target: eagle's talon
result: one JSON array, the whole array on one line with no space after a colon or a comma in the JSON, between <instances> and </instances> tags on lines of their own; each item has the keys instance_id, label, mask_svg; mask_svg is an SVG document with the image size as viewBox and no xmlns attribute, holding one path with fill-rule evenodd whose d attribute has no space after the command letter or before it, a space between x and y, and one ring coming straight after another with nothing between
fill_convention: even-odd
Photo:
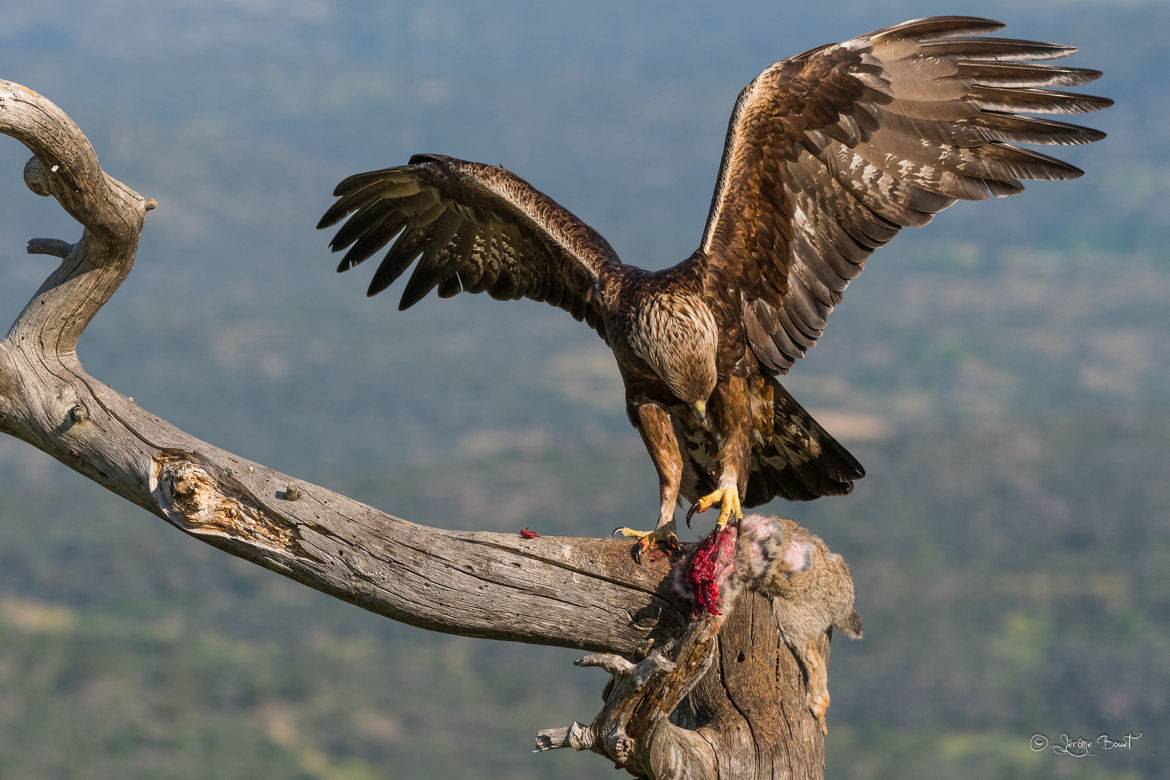
<instances>
[{"instance_id":1,"label":"eagle's talon","mask_svg":"<svg viewBox=\"0 0 1170 780\"><path fill-rule=\"evenodd\" d=\"M641 531L625 527L616 528L612 536L622 536L639 540L634 544L631 552L636 562L641 563L642 554L653 545L661 542L671 549L678 549L680 544L672 523L657 527L652 531Z\"/></svg>"},{"instance_id":2,"label":"eagle's talon","mask_svg":"<svg viewBox=\"0 0 1170 780\"><path fill-rule=\"evenodd\" d=\"M720 513L716 525L716 530L722 530L733 517L737 522L743 517L741 504L737 488L720 488L704 496L691 506L686 515L686 520L689 528L692 516L697 512L702 513L718 504L720 505Z\"/></svg>"}]
</instances>

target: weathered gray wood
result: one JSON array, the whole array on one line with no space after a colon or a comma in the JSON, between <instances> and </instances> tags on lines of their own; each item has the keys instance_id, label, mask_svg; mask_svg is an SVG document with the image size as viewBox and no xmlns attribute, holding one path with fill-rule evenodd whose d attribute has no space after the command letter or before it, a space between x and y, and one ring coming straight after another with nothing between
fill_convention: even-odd
<instances>
[{"instance_id":1,"label":"weathered gray wood","mask_svg":"<svg viewBox=\"0 0 1170 780\"><path fill-rule=\"evenodd\" d=\"M682 617L676 606L655 594L664 566L638 567L629 557L628 544L617 540L552 538L522 539L519 535L451 532L410 523L313 484L298 480L190 437L83 373L77 365L0 341L4 377L18 380L4 391L0 428L29 442L101 484L204 541L372 611L425 628L461 634L629 653L665 618L664 626L680 624ZM286 499L288 485L297 485L298 500Z\"/></svg>"},{"instance_id":2,"label":"weathered gray wood","mask_svg":"<svg viewBox=\"0 0 1170 780\"><path fill-rule=\"evenodd\" d=\"M35 193L54 197L85 228L78 242L33 238L29 252L62 258L0 343L0 431L20 438L196 538L368 610L424 628L472 636L572 647L638 659L637 665L607 656L590 659L616 674L602 714L591 726L549 731L547 745L594 749L613 758L629 747L624 766L635 775L660 777L811 777L820 774L824 750L818 726L805 705L805 685L796 659L777 636L767 600L746 591L716 636L714 621L692 624L667 583L668 561L633 562L628 541L452 532L407 522L338 494L249 461L186 434L85 372L74 349L82 331L131 271L145 215L155 205L104 172L83 132L49 100L20 85L0 80L0 132L21 140L35 155L25 168L25 182ZM655 654L638 653L652 638Z\"/></svg>"},{"instance_id":3,"label":"weathered gray wood","mask_svg":"<svg viewBox=\"0 0 1170 780\"><path fill-rule=\"evenodd\" d=\"M599 753L638 777L716 779L768 777L807 780L822 777L825 759L823 735L816 719L809 716L804 675L797 661L776 632L771 603L756 591L742 591L733 608L721 617L708 616L692 623L683 637L666 652L651 651L635 665L619 657L586 656L577 665L602 667L612 674L602 710L589 725L577 722L568 727L541 730L536 736L536 752L564 748ZM817 648L828 661L829 635L819 640Z\"/></svg>"}]
</instances>

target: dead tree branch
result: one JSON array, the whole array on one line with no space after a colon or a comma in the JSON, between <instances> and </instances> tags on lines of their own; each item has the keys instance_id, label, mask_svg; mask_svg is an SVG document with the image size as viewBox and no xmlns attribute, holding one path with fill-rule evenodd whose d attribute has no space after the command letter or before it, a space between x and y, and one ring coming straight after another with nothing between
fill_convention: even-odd
<instances>
[{"instance_id":1,"label":"dead tree branch","mask_svg":"<svg viewBox=\"0 0 1170 780\"><path fill-rule=\"evenodd\" d=\"M578 648L604 654L589 661L614 673L604 710L592 726L546 732L547 747L573 746L602 752L636 775L662 777L816 777L823 766L823 744L817 720L807 711L802 667L777 634L771 603L756 592L745 592L717 635L710 620L694 624L682 643L690 618L665 581L667 560L635 564L623 541L453 532L407 522L321 487L272 470L193 438L85 372L75 352L79 335L130 273L147 212L155 205L103 171L86 136L58 107L32 90L0 80L0 131L21 141L34 153L24 170L25 184L38 195L54 197L84 228L78 242L36 237L27 251L62 258L0 343L0 431L18 437L195 538L373 612L426 629L472 636ZM828 637L820 636L821 657L827 658ZM637 654L654 640L655 653Z\"/></svg>"}]
</instances>

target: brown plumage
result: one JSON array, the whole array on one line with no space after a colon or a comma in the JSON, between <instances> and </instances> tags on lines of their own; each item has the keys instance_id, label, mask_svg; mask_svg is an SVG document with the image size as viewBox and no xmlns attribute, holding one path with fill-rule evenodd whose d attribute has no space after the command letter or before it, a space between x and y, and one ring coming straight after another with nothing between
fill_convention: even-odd
<instances>
[{"instance_id":1,"label":"brown plumage","mask_svg":"<svg viewBox=\"0 0 1170 780\"><path fill-rule=\"evenodd\" d=\"M743 89L733 111L708 220L698 250L675 267L654 273L623 264L606 240L565 209L507 170L437 155L415 155L406 166L358 174L341 182L319 228L345 221L330 246L345 251L339 271L358 265L397 236L374 275L368 294L387 288L420 258L403 291L399 309L406 309L436 287L440 297L482 291L500 299L532 298L558 306L592 326L613 350L624 382L628 416L643 437L659 475L662 504L657 529L638 544L674 537L674 507L681 495L701 511L719 504L721 523L777 496L795 501L848 492L863 468L775 381L821 336L827 317L870 254L906 226L921 226L957 200L1008 196L1023 190L1020 179L1069 179L1082 174L1076 167L1012 143L1067 145L1099 140L1102 132L1028 114L1080 114L1109 106L1110 100L1051 89L1088 83L1101 75L1095 71L1036 63L1072 54L1071 46L977 36L1002 28L996 21L964 17L938 17L911 21L780 61Z\"/></svg>"}]
</instances>

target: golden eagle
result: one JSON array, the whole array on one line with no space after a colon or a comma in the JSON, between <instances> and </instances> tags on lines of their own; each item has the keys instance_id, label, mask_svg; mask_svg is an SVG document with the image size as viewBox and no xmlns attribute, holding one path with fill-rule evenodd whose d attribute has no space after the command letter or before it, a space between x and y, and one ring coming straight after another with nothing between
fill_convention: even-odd
<instances>
[{"instance_id":1,"label":"golden eagle","mask_svg":"<svg viewBox=\"0 0 1170 780\"><path fill-rule=\"evenodd\" d=\"M1073 46L980 36L1004 25L987 19L947 16L910 21L783 60L766 69L741 92L732 112L714 195L699 249L675 267L653 273L622 263L605 239L564 208L506 169L430 154L414 155L407 165L350 176L334 189L338 199L317 225L323 229L349 217L329 245L334 252L347 249L338 271L360 264L397 236L372 278L369 296L386 289L420 258L403 291L399 309L407 309L435 288L439 297L482 291L498 299L529 298L559 306L594 328L614 352L625 386L628 417L644 440L658 473L662 506L655 531L618 530L638 540L636 555L657 540L675 541L674 509L681 495L699 512L720 505L719 527L748 507L779 497L796 501L849 492L864 469L777 381L821 336L828 316L869 255L905 226L922 226L955 201L1014 195L1023 189L1020 179L1071 179L1083 171L1012 142L1069 146L1099 140L1104 133L1031 114L1077 114L1108 107L1111 100L1052 89L1092 82L1099 71L1036 63L1071 55Z\"/></svg>"}]
</instances>

